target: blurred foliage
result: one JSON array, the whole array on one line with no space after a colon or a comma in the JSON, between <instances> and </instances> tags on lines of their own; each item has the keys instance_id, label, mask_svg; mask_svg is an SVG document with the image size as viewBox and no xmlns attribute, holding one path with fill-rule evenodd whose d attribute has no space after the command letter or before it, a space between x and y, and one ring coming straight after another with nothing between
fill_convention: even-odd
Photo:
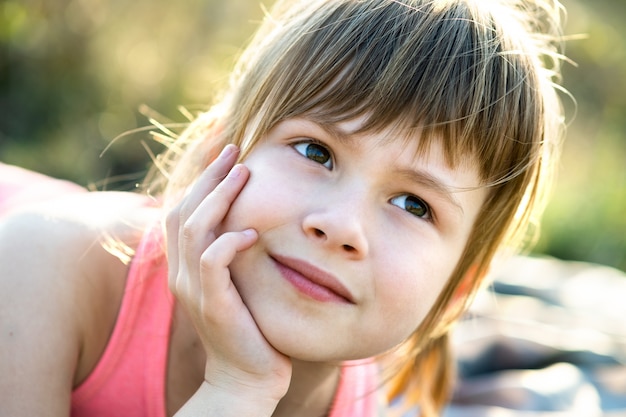
<instances>
[{"instance_id":1,"label":"blurred foliage","mask_svg":"<svg viewBox=\"0 0 626 417\"><path fill-rule=\"evenodd\" d=\"M123 0L4 0L0 5L0 160L102 189L130 189L143 176L150 161L149 153L160 150L144 131L123 136L101 156L102 152L118 134L149 125L146 116L158 111L160 121L186 121L178 106L196 110L210 101L263 14L259 0L181 0L177 1ZM566 34L585 34L586 38L568 41L566 53L577 65L564 65L564 84L577 100L577 106L565 97L565 106L570 117L576 112L568 132L558 184L545 216L542 236L536 250L562 258L596 262L626 268L626 138L626 27L626 3L622 0L562 0L569 11Z\"/></svg>"},{"instance_id":2,"label":"blurred foliage","mask_svg":"<svg viewBox=\"0 0 626 417\"><path fill-rule=\"evenodd\" d=\"M563 100L569 116L576 114L568 129L556 188L545 215L542 228L542 235L536 251L562 258L595 262L615 266L626 271L626 28L623 23L626 19L626 3L622 0L562 0L568 10L566 31L568 35L586 35L583 39L570 41L566 45L566 54L576 65L564 65L564 85L578 101L574 110L571 100Z\"/></svg>"},{"instance_id":3,"label":"blurred foliage","mask_svg":"<svg viewBox=\"0 0 626 417\"><path fill-rule=\"evenodd\" d=\"M71 179L85 185L94 183L100 188L128 187L141 178L150 160L144 146L155 147L146 132L122 138L100 157L103 150L118 134L150 124L143 109L150 108L178 121L187 121L176 109L181 105L191 109L210 101L216 85L223 82L241 47L251 35L262 15L262 10L257 2L242 0L127 1L120 0L10 0L0 4L0 160L19 165L55 176ZM157 116L162 123L168 118Z\"/></svg>"}]
</instances>

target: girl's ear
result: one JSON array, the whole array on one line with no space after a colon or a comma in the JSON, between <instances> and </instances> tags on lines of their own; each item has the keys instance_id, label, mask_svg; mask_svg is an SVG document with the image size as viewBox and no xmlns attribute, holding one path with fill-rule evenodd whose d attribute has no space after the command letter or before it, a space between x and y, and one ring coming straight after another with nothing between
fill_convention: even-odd
<instances>
[{"instance_id":1,"label":"girl's ear","mask_svg":"<svg viewBox=\"0 0 626 417\"><path fill-rule=\"evenodd\" d=\"M479 269L477 265L472 265L466 272L456 287L444 314L444 323L451 323L459 318L463 313L481 286L485 277L489 273L489 268Z\"/></svg>"},{"instance_id":2,"label":"girl's ear","mask_svg":"<svg viewBox=\"0 0 626 417\"><path fill-rule=\"evenodd\" d=\"M455 302L460 299L466 298L479 282L483 280L478 275L478 269L476 265L472 265L467 271L459 283L451 301Z\"/></svg>"}]
</instances>

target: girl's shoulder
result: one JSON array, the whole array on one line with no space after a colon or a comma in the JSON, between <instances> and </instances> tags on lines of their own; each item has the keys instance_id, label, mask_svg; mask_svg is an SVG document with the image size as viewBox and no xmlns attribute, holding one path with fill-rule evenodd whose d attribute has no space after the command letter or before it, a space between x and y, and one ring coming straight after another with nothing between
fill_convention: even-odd
<instances>
[{"instance_id":1,"label":"girl's shoulder","mask_svg":"<svg viewBox=\"0 0 626 417\"><path fill-rule=\"evenodd\" d=\"M158 209L146 197L136 194L121 192L82 192L69 194L34 204L27 205L0 218L0 251L5 257L11 254L15 266L12 271L19 274L21 266L36 269L43 274L64 271L64 278L77 277L91 277L108 272L95 266L115 265L124 261L109 250L107 242L115 241L130 248L137 246L145 228L158 214ZM62 279L63 282L72 283L71 279Z\"/></svg>"},{"instance_id":2,"label":"girl's shoulder","mask_svg":"<svg viewBox=\"0 0 626 417\"><path fill-rule=\"evenodd\" d=\"M96 247L84 247L87 242L95 243L102 240L103 236L116 237L122 242L130 244L137 243L145 228L157 218L159 209L153 200L141 195L127 192L84 192L71 193L31 204L26 204L18 209L11 210L8 214L0 217L0 240L10 239L12 243L25 247L35 245L37 250L49 250L57 253L62 258L75 251L84 252L83 256L89 256Z\"/></svg>"},{"instance_id":3,"label":"girl's shoulder","mask_svg":"<svg viewBox=\"0 0 626 417\"><path fill-rule=\"evenodd\" d=\"M144 197L130 193L108 192L79 192L56 198L18 210L0 218L0 327L11 331L0 333L0 344L7 347L7 355L0 359L0 371L15 372L15 391L22 394L33 389L31 381L37 381L37 395L62 397L70 394L72 386L78 385L95 366L113 329L123 294L127 268L124 252L111 250L111 241L131 251L138 244L144 229L158 214L158 210Z\"/></svg>"}]
</instances>

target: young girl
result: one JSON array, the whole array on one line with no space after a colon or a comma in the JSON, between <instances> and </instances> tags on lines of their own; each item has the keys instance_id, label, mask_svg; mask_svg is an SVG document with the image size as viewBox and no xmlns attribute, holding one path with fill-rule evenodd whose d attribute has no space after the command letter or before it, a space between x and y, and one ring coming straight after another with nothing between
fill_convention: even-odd
<instances>
[{"instance_id":1,"label":"young girl","mask_svg":"<svg viewBox=\"0 0 626 417\"><path fill-rule=\"evenodd\" d=\"M199 116L157 161L145 196L125 193L56 192L37 204L17 204L5 190L7 210L0 227L0 407L4 416L376 416L413 408L409 415L437 416L448 397L452 380L452 361L447 342L448 331L477 291L496 253L524 235L539 209L558 145L562 118L553 82L558 73L558 56L551 42L558 34L559 4L545 1L411 0L305 0L278 3L239 62L225 95L212 110ZM20 182L58 186L20 170ZM38 198L20 186L22 201Z\"/></svg>"}]
</instances>

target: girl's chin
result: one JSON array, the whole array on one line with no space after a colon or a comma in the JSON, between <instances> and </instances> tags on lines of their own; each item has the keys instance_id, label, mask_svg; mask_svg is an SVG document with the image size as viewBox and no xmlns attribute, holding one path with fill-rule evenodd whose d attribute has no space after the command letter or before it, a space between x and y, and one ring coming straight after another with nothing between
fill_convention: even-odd
<instances>
[{"instance_id":1,"label":"girl's chin","mask_svg":"<svg viewBox=\"0 0 626 417\"><path fill-rule=\"evenodd\" d=\"M381 348L371 346L370 349L363 349L364 345L354 344L348 338L340 335L327 333L324 335L313 336L310 332L303 333L300 329L286 328L281 328L275 321L266 328L260 325L261 330L267 341L277 350L290 358L304 362L331 363L337 364L345 361L365 359L376 355L383 352L386 348L380 347ZM351 342L343 346L342 342Z\"/></svg>"},{"instance_id":2,"label":"girl's chin","mask_svg":"<svg viewBox=\"0 0 626 417\"><path fill-rule=\"evenodd\" d=\"M310 336L304 335L297 329L293 329L286 326L280 326L275 322L267 326L259 325L264 336L270 345L279 352L295 360L306 362L340 362L347 359L331 350L336 349L328 343L320 343L320 340L312 340Z\"/></svg>"}]
</instances>

